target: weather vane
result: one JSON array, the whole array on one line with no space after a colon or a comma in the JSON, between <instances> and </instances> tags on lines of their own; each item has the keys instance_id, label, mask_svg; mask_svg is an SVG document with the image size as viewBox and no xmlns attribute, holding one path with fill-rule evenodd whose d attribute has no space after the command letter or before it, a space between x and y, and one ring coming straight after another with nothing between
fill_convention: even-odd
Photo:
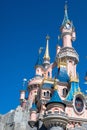
<instances>
[{"instance_id":1,"label":"weather vane","mask_svg":"<svg viewBox=\"0 0 87 130\"><path fill-rule=\"evenodd\" d=\"M39 56L42 52L44 48L42 47L40 47L38 52L39 54Z\"/></svg>"},{"instance_id":2,"label":"weather vane","mask_svg":"<svg viewBox=\"0 0 87 130\"><path fill-rule=\"evenodd\" d=\"M23 78L23 88L27 87L26 86L27 79L25 78Z\"/></svg>"},{"instance_id":3,"label":"weather vane","mask_svg":"<svg viewBox=\"0 0 87 130\"><path fill-rule=\"evenodd\" d=\"M58 34L58 42L60 40L60 36Z\"/></svg>"}]
</instances>

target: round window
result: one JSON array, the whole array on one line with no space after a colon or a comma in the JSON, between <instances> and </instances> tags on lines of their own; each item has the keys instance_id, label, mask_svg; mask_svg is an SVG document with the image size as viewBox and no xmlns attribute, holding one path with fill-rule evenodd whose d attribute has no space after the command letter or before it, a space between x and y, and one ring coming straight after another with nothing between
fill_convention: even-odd
<instances>
[{"instance_id":1,"label":"round window","mask_svg":"<svg viewBox=\"0 0 87 130\"><path fill-rule=\"evenodd\" d=\"M74 105L75 111L79 114L81 114L82 113L84 109L84 104L85 106L84 101L84 99L80 96L76 96L74 101Z\"/></svg>"}]
</instances>

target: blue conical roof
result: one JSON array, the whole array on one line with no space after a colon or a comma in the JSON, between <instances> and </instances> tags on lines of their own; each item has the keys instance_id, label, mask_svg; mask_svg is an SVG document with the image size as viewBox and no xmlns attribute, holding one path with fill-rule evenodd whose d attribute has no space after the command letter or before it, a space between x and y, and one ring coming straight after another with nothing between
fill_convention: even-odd
<instances>
[{"instance_id":1,"label":"blue conical roof","mask_svg":"<svg viewBox=\"0 0 87 130\"><path fill-rule=\"evenodd\" d=\"M67 4L65 4L65 11L64 18L62 24L63 27L66 23L70 23L70 21L68 17L67 6Z\"/></svg>"},{"instance_id":2,"label":"blue conical roof","mask_svg":"<svg viewBox=\"0 0 87 130\"><path fill-rule=\"evenodd\" d=\"M39 55L38 58L36 62L35 66L41 66L42 64L42 60Z\"/></svg>"},{"instance_id":3,"label":"blue conical roof","mask_svg":"<svg viewBox=\"0 0 87 130\"><path fill-rule=\"evenodd\" d=\"M53 86L53 84L49 83L44 83L42 86L43 89L47 89L45 88L51 89Z\"/></svg>"},{"instance_id":4,"label":"blue conical roof","mask_svg":"<svg viewBox=\"0 0 87 130\"><path fill-rule=\"evenodd\" d=\"M56 91L58 90L54 90L54 91L50 100L47 104L54 103L60 103L65 105L59 96L58 92Z\"/></svg>"}]
</instances>

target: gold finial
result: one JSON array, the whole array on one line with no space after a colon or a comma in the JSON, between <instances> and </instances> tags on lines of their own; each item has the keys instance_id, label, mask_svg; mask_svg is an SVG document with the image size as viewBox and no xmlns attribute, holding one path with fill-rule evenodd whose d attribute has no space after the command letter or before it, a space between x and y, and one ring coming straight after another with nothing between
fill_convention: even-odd
<instances>
[{"instance_id":1,"label":"gold finial","mask_svg":"<svg viewBox=\"0 0 87 130\"><path fill-rule=\"evenodd\" d=\"M49 51L49 40L50 38L47 34L46 38L47 42L46 44L46 48L44 56L44 59L50 60Z\"/></svg>"},{"instance_id":2,"label":"gold finial","mask_svg":"<svg viewBox=\"0 0 87 130\"><path fill-rule=\"evenodd\" d=\"M81 92L81 90L79 86L78 88L78 92Z\"/></svg>"},{"instance_id":3,"label":"gold finial","mask_svg":"<svg viewBox=\"0 0 87 130\"><path fill-rule=\"evenodd\" d=\"M54 87L54 90L57 90L58 89L56 84Z\"/></svg>"},{"instance_id":4,"label":"gold finial","mask_svg":"<svg viewBox=\"0 0 87 130\"><path fill-rule=\"evenodd\" d=\"M57 79L54 79L54 90L57 90L58 88L57 83Z\"/></svg>"}]
</instances>

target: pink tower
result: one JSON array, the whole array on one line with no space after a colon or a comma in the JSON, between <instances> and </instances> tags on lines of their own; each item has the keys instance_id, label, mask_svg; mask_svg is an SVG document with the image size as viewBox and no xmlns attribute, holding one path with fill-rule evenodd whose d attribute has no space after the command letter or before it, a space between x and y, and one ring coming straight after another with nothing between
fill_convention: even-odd
<instances>
[{"instance_id":1,"label":"pink tower","mask_svg":"<svg viewBox=\"0 0 87 130\"><path fill-rule=\"evenodd\" d=\"M65 13L64 17L61 27L60 31L61 29L61 36L63 43L63 44L60 50L58 48L57 51L57 60L56 58L57 62L58 68L60 68L60 66L64 66L67 70L68 75L73 78L76 79L77 77L76 70L76 66L79 60L79 57L77 53L73 47L72 46L72 41L75 41L76 37L75 32L75 28L72 22L69 20L68 15L67 8L67 4L65 4Z\"/></svg>"}]
</instances>

